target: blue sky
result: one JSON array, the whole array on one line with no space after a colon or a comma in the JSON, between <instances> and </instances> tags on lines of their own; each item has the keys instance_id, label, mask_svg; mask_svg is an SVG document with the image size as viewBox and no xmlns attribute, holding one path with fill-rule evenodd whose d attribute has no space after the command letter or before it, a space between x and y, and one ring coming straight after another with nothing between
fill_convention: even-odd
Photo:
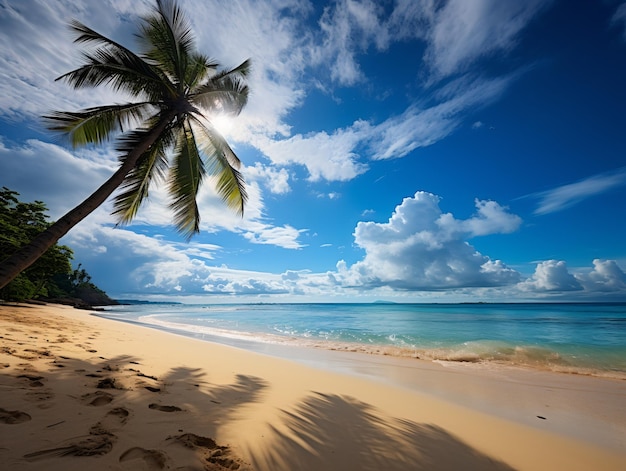
<instances>
[{"instance_id":1,"label":"blue sky","mask_svg":"<svg viewBox=\"0 0 626 471\"><path fill-rule=\"evenodd\" d=\"M166 195L156 186L133 224L117 228L108 202L63 238L97 284L114 297L191 302L388 301L407 302L511 301L626 301L626 1L532 0L521 2L490 0L344 0L320 2L297 0L243 1L184 0L180 2L192 21L199 49L229 67L251 57L254 67L249 105L237 119L220 125L242 161L250 199L243 219L229 212L206 184L199 197L203 232L187 243L173 231ZM103 0L0 0L0 184L20 192L24 200L44 200L55 219L81 201L115 170L117 156L112 146L72 150L43 128L39 117L53 110L73 110L127 99L105 88L77 91L54 79L79 65L80 56L66 25L73 18L132 48L137 18L153 5L149 1Z\"/></svg>"}]
</instances>

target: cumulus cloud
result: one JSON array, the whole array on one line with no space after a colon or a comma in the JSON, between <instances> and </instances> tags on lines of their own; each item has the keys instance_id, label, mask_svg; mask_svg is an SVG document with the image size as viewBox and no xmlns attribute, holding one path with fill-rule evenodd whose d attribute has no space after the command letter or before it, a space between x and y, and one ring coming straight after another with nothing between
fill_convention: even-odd
<instances>
[{"instance_id":1,"label":"cumulus cloud","mask_svg":"<svg viewBox=\"0 0 626 471\"><path fill-rule=\"evenodd\" d=\"M335 288L329 281L326 274L316 274L305 271L288 270L279 274L229 268L224 265L216 265L214 259L223 249L218 245L196 242L176 243L157 236L149 236L121 228L106 227L88 219L69 233L62 242L71 245L85 267L94 277L95 283L100 283L103 277L107 277L108 292L123 297L137 297L162 295L187 297L192 296L233 296L298 295L323 296L332 293ZM113 278L109 273L116 273Z\"/></svg>"},{"instance_id":2,"label":"cumulus cloud","mask_svg":"<svg viewBox=\"0 0 626 471\"><path fill-rule=\"evenodd\" d=\"M586 291L593 292L614 292L619 291L626 292L626 275L614 260L605 260L595 259L593 262L593 269L587 273L580 273L575 275L579 283L583 286Z\"/></svg>"},{"instance_id":3,"label":"cumulus cloud","mask_svg":"<svg viewBox=\"0 0 626 471\"><path fill-rule=\"evenodd\" d=\"M528 197L539 199L539 204L534 213L540 215L547 214L563 210L572 206L584 200L601 194L622 186L626 185L626 167L614 171L595 175L574 183L568 184L549 190L528 195Z\"/></svg>"},{"instance_id":4,"label":"cumulus cloud","mask_svg":"<svg viewBox=\"0 0 626 471\"><path fill-rule=\"evenodd\" d=\"M510 222L502 223L504 208L480 213L487 203L477 200L477 214L465 220L459 220L439 209L439 198L429 193L419 192L414 197L406 198L396 209L387 223L360 222L355 229L355 243L365 251L363 259L350 266L344 261L339 261L333 271L314 273L308 270L287 270L280 274L234 269L213 264L222 248L217 245L199 242L183 243L169 241L158 236L148 236L124 229L104 226L89 217L61 241L73 247L78 257L91 274L98 276L108 273L116 273L107 282L110 293L125 294L195 296L201 295L258 297L267 295L316 297L326 299L367 292L371 296L394 295L443 290L463 296L480 293L481 299L525 296L529 299L566 294L583 300L595 295L626 294L626 275L614 260L593 260L593 269L579 269L572 274L564 261L550 260L538 263L533 274L520 282L520 274L499 260L492 260L477 251L463 239L475 235L474 221L494 220L480 230L480 234L509 232L512 228Z\"/></svg>"},{"instance_id":5,"label":"cumulus cloud","mask_svg":"<svg viewBox=\"0 0 626 471\"><path fill-rule=\"evenodd\" d=\"M500 233L511 233L516 231L522 223L522 219L517 215L507 212L508 208L500 205L496 202L476 199L475 204L477 211L475 216L466 220L459 221L455 220L450 214L442 215L440 222L440 227L457 232L463 232L472 237Z\"/></svg>"},{"instance_id":6,"label":"cumulus cloud","mask_svg":"<svg viewBox=\"0 0 626 471\"><path fill-rule=\"evenodd\" d=\"M568 272L565 261L549 260L539 263L536 267L534 274L528 279L521 283L519 287L523 290L543 292L552 291L556 292L567 291L573 291L582 290L583 288L573 275Z\"/></svg>"},{"instance_id":7,"label":"cumulus cloud","mask_svg":"<svg viewBox=\"0 0 626 471\"><path fill-rule=\"evenodd\" d=\"M593 268L589 270L581 269L572 274L568 268L566 262L557 260L549 260L538 263L533 274L527 279L519 283L517 287L520 291L535 294L547 294L556 295L560 293L566 293L577 292L580 299L598 294L604 295L626 293L626 275L615 260L606 260L594 259Z\"/></svg>"},{"instance_id":8,"label":"cumulus cloud","mask_svg":"<svg viewBox=\"0 0 626 471\"><path fill-rule=\"evenodd\" d=\"M354 233L355 243L366 251L363 259L349 267L342 261L337 266L338 277L342 284L350 286L386 286L402 290L433 290L453 288L507 285L518 281L521 275L498 260L494 261L476 251L465 239L469 236L512 231L522 221L516 216L508 214L497 203L477 201L478 212L476 216L464 221L457 220L450 214L444 214L439 207L439 198L431 193L417 192L413 197L407 198L397 207L387 223L359 222Z\"/></svg>"}]
</instances>

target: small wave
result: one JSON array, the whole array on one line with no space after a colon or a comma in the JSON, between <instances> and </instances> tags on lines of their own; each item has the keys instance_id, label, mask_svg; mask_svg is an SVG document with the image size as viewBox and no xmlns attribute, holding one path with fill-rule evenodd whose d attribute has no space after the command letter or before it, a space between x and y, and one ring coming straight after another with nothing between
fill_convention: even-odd
<instances>
[{"instance_id":1,"label":"small wave","mask_svg":"<svg viewBox=\"0 0 626 471\"><path fill-rule=\"evenodd\" d=\"M394 344L381 344L369 338L356 342L338 340L329 332L322 332L299 334L290 329L275 329L273 333L259 333L231 330L164 320L157 315L141 316L142 323L193 336L207 336L272 344L290 345L328 350L420 359L442 363L467 363L486 366L495 365L522 367L566 373L608 377L626 380L626 363L623 368L608 367L581 357L562 353L543 347L532 345L515 345L501 341L483 340L472 341L454 345L422 347L410 344L390 335L385 341L395 341Z\"/></svg>"}]
</instances>

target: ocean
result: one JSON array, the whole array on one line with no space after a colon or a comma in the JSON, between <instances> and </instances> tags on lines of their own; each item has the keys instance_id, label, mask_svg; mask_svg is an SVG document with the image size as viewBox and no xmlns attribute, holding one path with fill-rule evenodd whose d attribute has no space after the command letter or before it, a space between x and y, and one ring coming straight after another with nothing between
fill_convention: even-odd
<instances>
[{"instance_id":1,"label":"ocean","mask_svg":"<svg viewBox=\"0 0 626 471\"><path fill-rule=\"evenodd\" d=\"M327 349L416 358L441 362L469 362L479 365L507 365L581 374L587 374L626 379L626 303L563 304L549 303L505 304L319 304L231 304L227 305L145 304L112 306L97 314L105 317L166 330L206 340L248 348L261 344L293 345Z\"/></svg>"}]
</instances>

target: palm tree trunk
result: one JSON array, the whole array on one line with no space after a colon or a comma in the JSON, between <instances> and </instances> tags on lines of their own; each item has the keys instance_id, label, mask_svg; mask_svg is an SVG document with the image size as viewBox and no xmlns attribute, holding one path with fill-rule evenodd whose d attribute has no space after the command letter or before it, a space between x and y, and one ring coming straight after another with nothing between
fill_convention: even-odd
<instances>
[{"instance_id":1,"label":"palm tree trunk","mask_svg":"<svg viewBox=\"0 0 626 471\"><path fill-rule=\"evenodd\" d=\"M152 145L174 117L176 112L172 112L154 128L136 148L129 152L118 170L103 184L85 200L20 249L0 264L0 290L32 264L62 237L104 202L120 185L128 174L135 166L140 156Z\"/></svg>"}]
</instances>

